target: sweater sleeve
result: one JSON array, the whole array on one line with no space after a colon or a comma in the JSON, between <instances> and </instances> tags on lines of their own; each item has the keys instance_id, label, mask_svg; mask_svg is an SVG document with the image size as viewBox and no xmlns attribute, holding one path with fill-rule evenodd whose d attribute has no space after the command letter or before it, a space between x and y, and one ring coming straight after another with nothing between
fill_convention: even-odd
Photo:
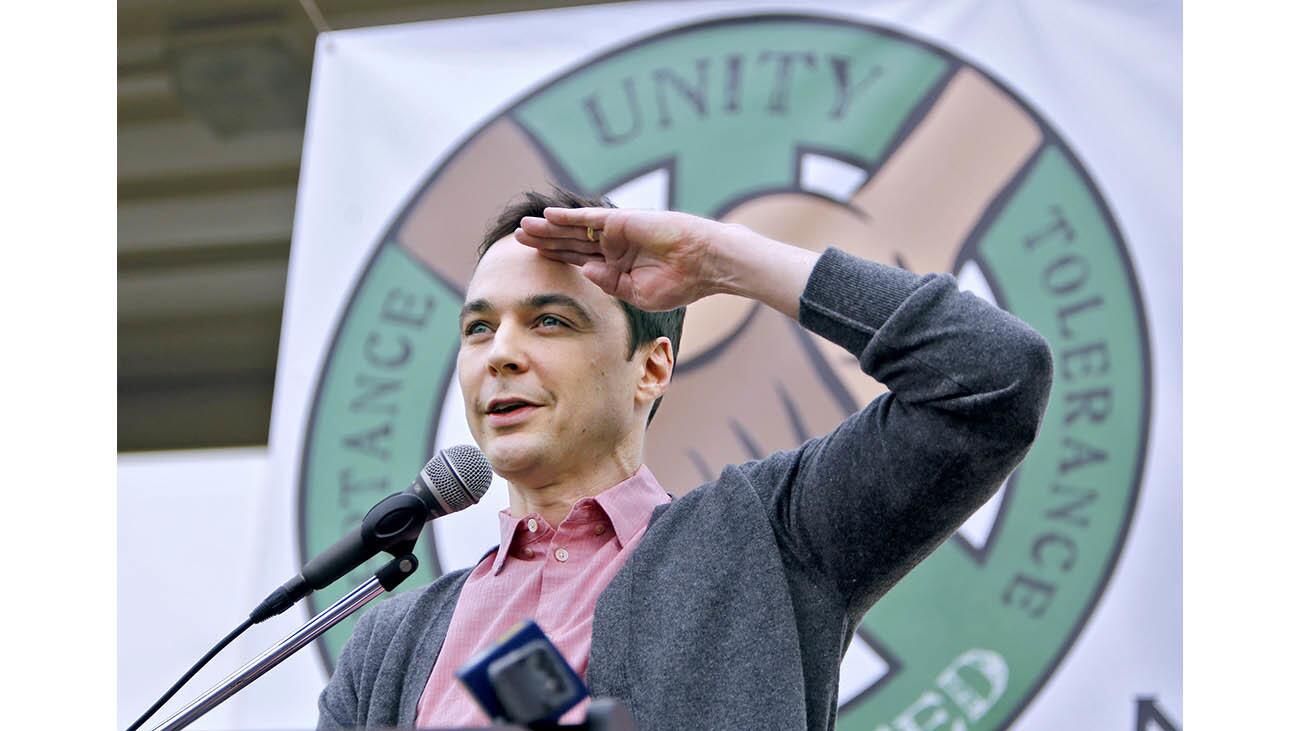
<instances>
[{"instance_id":1,"label":"sweater sleeve","mask_svg":"<svg viewBox=\"0 0 1300 731\"><path fill-rule=\"evenodd\" d=\"M1046 341L1023 321L971 294L960 292L952 275L919 274L861 259L832 248L819 257L800 300L799 324L854 354L863 370L890 389L828 433L797 448L739 466L765 504L781 545L793 561L818 574L840 592L851 611L862 612L935 548L991 496L1028 451L1040 425L1052 379L1052 357Z\"/></svg>"},{"instance_id":2,"label":"sweater sleeve","mask_svg":"<svg viewBox=\"0 0 1300 731\"><path fill-rule=\"evenodd\" d=\"M341 653L333 674L318 698L319 717L317 725L318 731L352 728L363 725L362 694L369 695L370 688L362 686L362 677L366 654L373 632L379 606L371 608L363 614Z\"/></svg>"}]
</instances>

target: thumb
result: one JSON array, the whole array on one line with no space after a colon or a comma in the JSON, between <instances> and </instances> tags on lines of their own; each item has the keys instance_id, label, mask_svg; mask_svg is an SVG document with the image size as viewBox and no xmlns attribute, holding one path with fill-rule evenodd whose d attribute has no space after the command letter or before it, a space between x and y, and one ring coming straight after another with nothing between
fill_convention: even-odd
<instances>
[{"instance_id":1,"label":"thumb","mask_svg":"<svg viewBox=\"0 0 1300 731\"><path fill-rule=\"evenodd\" d=\"M581 268L582 274L608 294L614 295L619 278L619 270L604 261L597 260L584 263Z\"/></svg>"}]
</instances>

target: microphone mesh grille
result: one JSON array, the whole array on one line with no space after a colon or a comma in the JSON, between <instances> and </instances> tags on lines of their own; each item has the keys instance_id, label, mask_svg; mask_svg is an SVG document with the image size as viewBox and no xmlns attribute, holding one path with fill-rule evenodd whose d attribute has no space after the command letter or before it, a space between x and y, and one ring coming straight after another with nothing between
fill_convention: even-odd
<instances>
[{"instance_id":1,"label":"microphone mesh grille","mask_svg":"<svg viewBox=\"0 0 1300 731\"><path fill-rule=\"evenodd\" d=\"M427 463L423 471L428 485L438 498L453 512L464 509L478 502L490 487L492 476L490 464L482 452L474 445L456 445L443 450Z\"/></svg>"}]
</instances>

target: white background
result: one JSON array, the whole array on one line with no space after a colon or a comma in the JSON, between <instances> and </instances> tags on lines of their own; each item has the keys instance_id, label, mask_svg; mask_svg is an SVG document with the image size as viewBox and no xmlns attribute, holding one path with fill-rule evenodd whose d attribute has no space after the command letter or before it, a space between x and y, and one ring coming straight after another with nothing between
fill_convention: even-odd
<instances>
[{"instance_id":1,"label":"white background","mask_svg":"<svg viewBox=\"0 0 1300 731\"><path fill-rule=\"evenodd\" d=\"M262 487L185 491L194 500L227 507L205 511L204 530L250 542L217 548L196 533L183 556L218 574L249 560L219 584L167 587L191 601L175 607L159 599L158 585L124 563L149 554L159 563L182 559L175 538L149 546L150 533L133 534L119 546L119 725L124 725L268 591L296 570L292 516L298 454L305 416L328 337L362 263L406 197L447 152L486 117L544 79L612 46L687 21L761 6L787 11L791 6L771 3L654 3L549 11L322 35L317 55L280 355L269 461L245 460L246 476L262 471ZM1128 242L1147 306L1155 371L1150 448L1141 496L1130 537L1109 588L1074 649L1016 725L1020 728L1132 728L1136 696L1154 695L1171 718L1182 719L1181 583L1181 170L1180 17L1176 4L961 2L899 3L800 3L800 12L828 9L836 14L888 25L946 48L1005 82L1039 111L1073 149L1098 184ZM313 653L304 652L238 696L210 718L208 727L287 728L313 726L315 694L325 679ZM152 487L125 479L151 470L122 458L118 525L124 537L162 511L173 517L183 506L138 498ZM209 674L217 677L286 634L306 617L292 612L250 632ZM191 487L209 472L211 454L195 456L187 482ZM210 685L201 675L186 696ZM158 464L174 476L185 464ZM498 485L490 494L499 506L505 498ZM475 509L490 516L492 503Z\"/></svg>"}]
</instances>

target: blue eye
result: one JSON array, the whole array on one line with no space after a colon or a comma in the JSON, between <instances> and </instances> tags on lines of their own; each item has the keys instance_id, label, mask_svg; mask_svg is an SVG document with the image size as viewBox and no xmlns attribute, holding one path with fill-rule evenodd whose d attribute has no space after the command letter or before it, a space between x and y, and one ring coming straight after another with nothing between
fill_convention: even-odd
<instances>
[{"instance_id":1,"label":"blue eye","mask_svg":"<svg viewBox=\"0 0 1300 731\"><path fill-rule=\"evenodd\" d=\"M567 323L552 315L544 315L538 318L537 322L542 325L547 326L552 325L563 326Z\"/></svg>"},{"instance_id":2,"label":"blue eye","mask_svg":"<svg viewBox=\"0 0 1300 731\"><path fill-rule=\"evenodd\" d=\"M477 334L477 328L486 328L486 324L481 321L475 321L466 326L463 334L467 336Z\"/></svg>"}]
</instances>

